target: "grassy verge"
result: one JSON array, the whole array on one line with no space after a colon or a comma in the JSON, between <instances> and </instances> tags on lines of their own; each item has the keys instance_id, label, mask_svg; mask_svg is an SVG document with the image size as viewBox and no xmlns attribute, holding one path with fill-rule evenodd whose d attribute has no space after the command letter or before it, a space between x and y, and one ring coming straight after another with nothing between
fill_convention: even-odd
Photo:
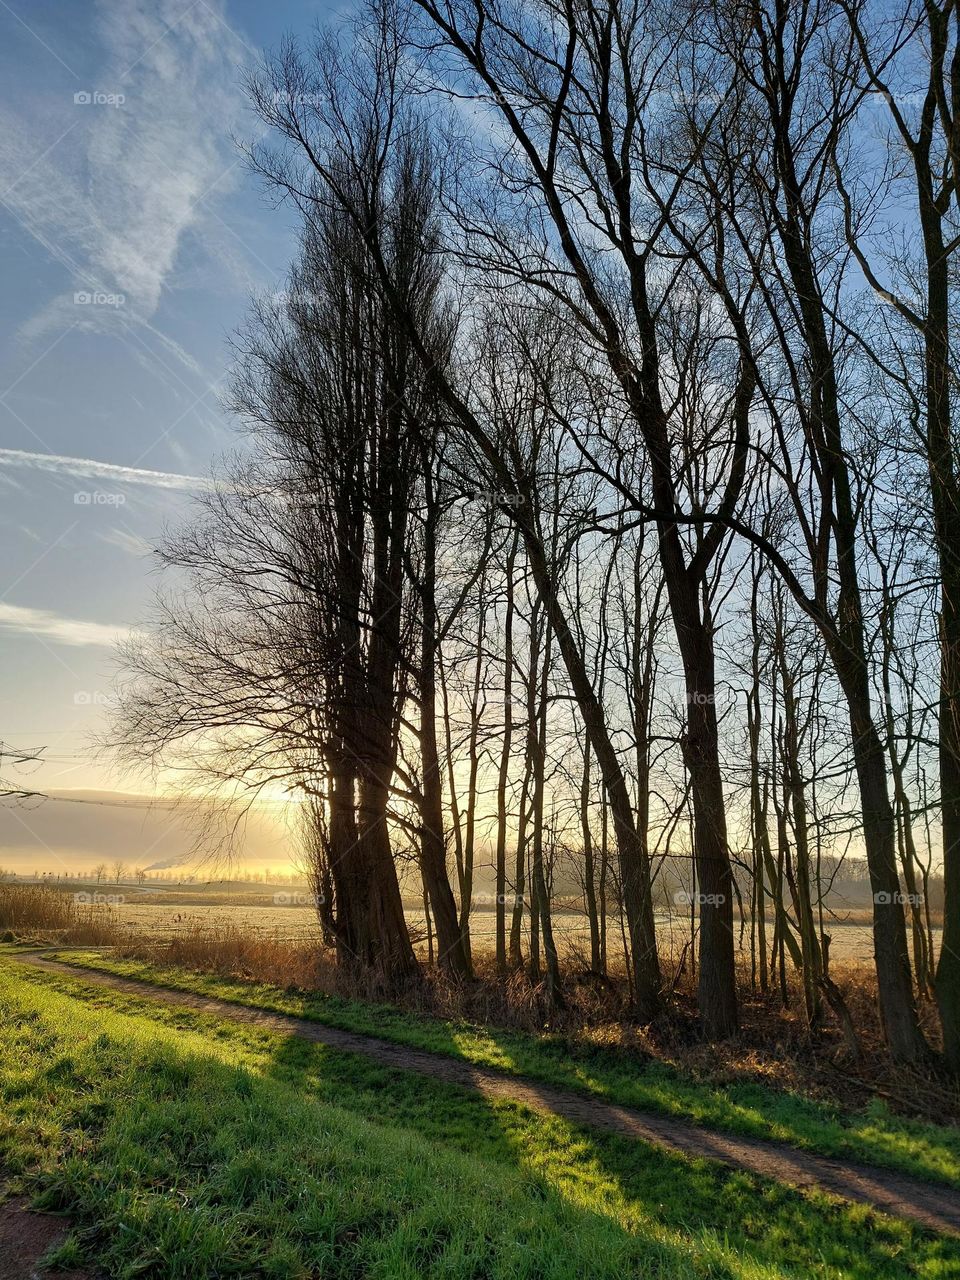
<instances>
[{"instance_id":1,"label":"grassy verge","mask_svg":"<svg viewBox=\"0 0 960 1280\"><path fill-rule=\"evenodd\" d=\"M80 951L59 953L69 963L147 981L175 990L183 990L290 1014L442 1054L614 1102L690 1120L712 1128L784 1142L825 1155L871 1163L960 1188L960 1129L896 1117L880 1100L859 1112L847 1112L801 1095L741 1082L724 1088L686 1077L664 1063L642 1061L622 1051L571 1045L563 1039L442 1021L381 1005L274 987Z\"/></svg>"},{"instance_id":2,"label":"grassy verge","mask_svg":"<svg viewBox=\"0 0 960 1280\"><path fill-rule=\"evenodd\" d=\"M61 1260L93 1259L113 1276L200 1280L207 1276L411 1280L579 1280L629 1277L728 1280L817 1277L829 1280L960 1277L960 1244L822 1196L803 1196L759 1179L540 1116L289 1036L155 1003L68 978L0 965L0 1160L42 1193L43 1203L71 1211L77 1229Z\"/></svg>"}]
</instances>

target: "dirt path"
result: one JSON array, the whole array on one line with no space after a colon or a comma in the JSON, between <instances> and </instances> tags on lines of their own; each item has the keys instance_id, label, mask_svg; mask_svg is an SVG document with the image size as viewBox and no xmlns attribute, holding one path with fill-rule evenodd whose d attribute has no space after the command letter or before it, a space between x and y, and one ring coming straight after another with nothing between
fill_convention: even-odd
<instances>
[{"instance_id":1,"label":"dirt path","mask_svg":"<svg viewBox=\"0 0 960 1280\"><path fill-rule=\"evenodd\" d=\"M486 1097L510 1099L535 1110L555 1114L573 1122L640 1139L660 1147L689 1156L702 1157L804 1189L816 1189L908 1219L938 1232L960 1235L960 1191L927 1183L897 1172L828 1158L776 1143L708 1130L687 1122L611 1104L439 1055L286 1015L91 970L42 957L34 952L9 956L17 962L53 972L62 973L169 1005L177 1005L300 1037L344 1051L362 1054L387 1067L415 1072L478 1092Z\"/></svg>"},{"instance_id":2,"label":"dirt path","mask_svg":"<svg viewBox=\"0 0 960 1280\"><path fill-rule=\"evenodd\" d=\"M45 1280L49 1276L56 1276L56 1280L96 1280L94 1273L86 1269L61 1269L51 1273L39 1267L40 1262L51 1250L63 1244L69 1232L69 1222L64 1217L32 1211L25 1199L19 1197L0 1202L0 1280Z\"/></svg>"}]
</instances>

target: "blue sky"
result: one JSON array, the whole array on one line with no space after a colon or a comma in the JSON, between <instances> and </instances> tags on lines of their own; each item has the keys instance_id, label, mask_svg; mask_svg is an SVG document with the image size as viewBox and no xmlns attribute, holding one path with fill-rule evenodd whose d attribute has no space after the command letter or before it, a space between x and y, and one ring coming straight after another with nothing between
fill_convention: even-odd
<instances>
[{"instance_id":1,"label":"blue sky","mask_svg":"<svg viewBox=\"0 0 960 1280\"><path fill-rule=\"evenodd\" d=\"M307 35L315 22L336 21L339 9L325 0L0 0L0 412L0 508L3 524L3 563L0 572L0 738L15 745L46 745L51 761L31 782L53 789L134 786L88 758L87 736L101 722L113 675L112 638L144 617L155 585L149 548L188 508L190 482L236 443L219 403L229 366L228 336L242 320L251 292L280 290L293 247L291 217L271 208L232 140L255 135L258 127L241 93L241 72L289 31Z\"/></svg>"}]
</instances>

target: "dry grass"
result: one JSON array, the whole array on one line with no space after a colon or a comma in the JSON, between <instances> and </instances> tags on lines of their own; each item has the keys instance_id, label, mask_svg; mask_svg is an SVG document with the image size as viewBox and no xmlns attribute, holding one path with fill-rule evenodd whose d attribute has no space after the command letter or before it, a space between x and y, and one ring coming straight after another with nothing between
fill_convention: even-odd
<instances>
[{"instance_id":1,"label":"dry grass","mask_svg":"<svg viewBox=\"0 0 960 1280\"><path fill-rule=\"evenodd\" d=\"M492 954L474 954L475 980L469 983L453 982L436 968L424 970L422 980L392 997L402 1007L439 1017L537 1032L547 1029L573 1034L588 1028L621 1023L629 1017L629 995L626 980L622 974L598 981L583 974L575 957L568 959L565 1006L561 1011L548 1009L543 985L521 972L498 978ZM163 940L125 936L116 946L120 956L166 967L181 967L216 975L367 1000L384 999L384 992L375 975L356 974L339 967L332 949L261 933L252 934L232 924L209 928L193 927Z\"/></svg>"},{"instance_id":2,"label":"dry grass","mask_svg":"<svg viewBox=\"0 0 960 1280\"><path fill-rule=\"evenodd\" d=\"M192 927L163 940L128 937L117 947L118 955L166 967L177 967L279 986L330 992L338 991L340 980L333 954L325 948L286 940L277 935L251 934L237 926L226 924L210 928Z\"/></svg>"},{"instance_id":3,"label":"dry grass","mask_svg":"<svg viewBox=\"0 0 960 1280\"><path fill-rule=\"evenodd\" d=\"M107 906L78 901L78 896L39 886L0 884L0 935L9 934L4 940L21 940L39 942L62 942L77 945L115 945L125 933L119 921Z\"/></svg>"}]
</instances>

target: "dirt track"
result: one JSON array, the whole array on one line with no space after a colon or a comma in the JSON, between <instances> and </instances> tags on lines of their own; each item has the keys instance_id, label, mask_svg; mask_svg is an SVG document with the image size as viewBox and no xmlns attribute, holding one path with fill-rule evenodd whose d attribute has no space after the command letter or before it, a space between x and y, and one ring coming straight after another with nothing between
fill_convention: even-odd
<instances>
[{"instance_id":1,"label":"dirt track","mask_svg":"<svg viewBox=\"0 0 960 1280\"><path fill-rule=\"evenodd\" d=\"M50 1251L62 1245L69 1232L69 1221L61 1216L31 1211L27 1201L18 1197L0 1203L0 1280L40 1280L53 1275L58 1280L95 1280L94 1272L86 1269L59 1270L52 1272L39 1269L39 1263Z\"/></svg>"},{"instance_id":2,"label":"dirt track","mask_svg":"<svg viewBox=\"0 0 960 1280\"><path fill-rule=\"evenodd\" d=\"M716 1132L680 1120L623 1107L487 1069L480 1069L462 1061L294 1017L82 968L30 953L9 956L18 963L70 976L174 1006L180 1006L294 1035L340 1050L364 1055L389 1068L420 1073L495 1098L507 1098L537 1111L555 1114L573 1122L640 1139L666 1149L756 1173L802 1189L816 1189L908 1219L938 1232L960 1235L960 1191L931 1184L897 1172L831 1159L781 1144Z\"/></svg>"}]
</instances>

